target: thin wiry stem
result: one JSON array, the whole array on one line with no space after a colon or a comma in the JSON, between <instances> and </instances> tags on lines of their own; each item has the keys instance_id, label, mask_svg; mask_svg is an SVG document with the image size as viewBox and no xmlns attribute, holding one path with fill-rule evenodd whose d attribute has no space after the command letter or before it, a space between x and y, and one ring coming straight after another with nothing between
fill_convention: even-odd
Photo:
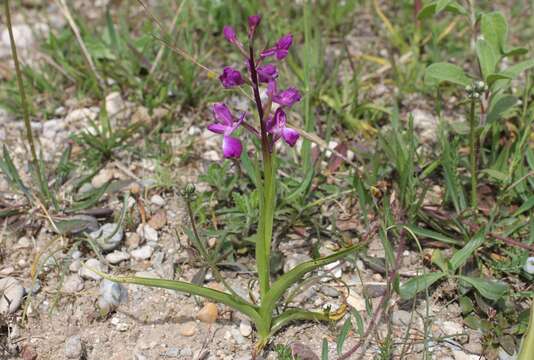
<instances>
[{"instance_id":1,"label":"thin wiry stem","mask_svg":"<svg viewBox=\"0 0 534 360\"><path fill-rule=\"evenodd\" d=\"M9 4L9 0L5 0L4 4L5 6L6 18L10 41L13 60L14 62L17 80L22 107L24 124L25 126L27 140L29 144L34 169L37 173L39 182L42 182L39 169L39 162L36 151L35 143L32 131L29 113L29 107L24 87L23 80L14 37L12 27L10 8Z\"/></svg>"}]
</instances>

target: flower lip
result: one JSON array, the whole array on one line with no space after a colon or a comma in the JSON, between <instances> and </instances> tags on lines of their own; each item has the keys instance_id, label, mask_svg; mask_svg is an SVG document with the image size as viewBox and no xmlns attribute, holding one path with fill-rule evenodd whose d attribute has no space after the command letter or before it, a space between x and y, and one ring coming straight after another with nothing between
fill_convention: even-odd
<instances>
[{"instance_id":1,"label":"flower lip","mask_svg":"<svg viewBox=\"0 0 534 360\"><path fill-rule=\"evenodd\" d=\"M271 81L276 79L278 76L277 67L273 64L268 64L264 65L258 66L257 70L258 76L260 82L267 83Z\"/></svg>"},{"instance_id":2,"label":"flower lip","mask_svg":"<svg viewBox=\"0 0 534 360\"><path fill-rule=\"evenodd\" d=\"M219 77L220 80L224 88L230 88L244 84L245 82L240 72L237 70L231 67L225 67L222 73Z\"/></svg>"},{"instance_id":3,"label":"flower lip","mask_svg":"<svg viewBox=\"0 0 534 360\"><path fill-rule=\"evenodd\" d=\"M299 91L295 88L288 88L288 89L278 92L273 95L272 96L272 101L280 105L289 107L293 105L295 103L301 100L301 95Z\"/></svg>"},{"instance_id":4,"label":"flower lip","mask_svg":"<svg viewBox=\"0 0 534 360\"><path fill-rule=\"evenodd\" d=\"M273 135L273 143L277 141L281 138L291 147L295 145L300 135L297 131L293 129L286 126L287 119L285 113L280 106L275 112L274 116L270 117L267 121L266 125L267 131Z\"/></svg>"}]
</instances>

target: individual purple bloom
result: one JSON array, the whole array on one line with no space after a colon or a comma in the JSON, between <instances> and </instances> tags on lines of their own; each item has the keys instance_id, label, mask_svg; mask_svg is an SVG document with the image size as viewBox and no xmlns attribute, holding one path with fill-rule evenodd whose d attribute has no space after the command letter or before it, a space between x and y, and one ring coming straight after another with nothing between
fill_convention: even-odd
<instances>
[{"instance_id":1,"label":"individual purple bloom","mask_svg":"<svg viewBox=\"0 0 534 360\"><path fill-rule=\"evenodd\" d=\"M268 96L271 97L272 101L280 105L290 107L296 102L301 101L301 94L297 89L293 88L289 88L285 90L278 92L277 89L276 81L270 81L268 85L267 92Z\"/></svg>"},{"instance_id":2,"label":"individual purple bloom","mask_svg":"<svg viewBox=\"0 0 534 360\"><path fill-rule=\"evenodd\" d=\"M222 73L219 78L224 88L229 88L237 86L239 86L245 83L245 82L240 72L231 67L225 67Z\"/></svg>"},{"instance_id":3,"label":"individual purple bloom","mask_svg":"<svg viewBox=\"0 0 534 360\"><path fill-rule=\"evenodd\" d=\"M265 50L259 55L264 58L275 55L278 60L282 60L288 55L288 51L292 44L293 38L292 34L287 34L279 39L274 47Z\"/></svg>"},{"instance_id":4,"label":"individual purple bloom","mask_svg":"<svg viewBox=\"0 0 534 360\"><path fill-rule=\"evenodd\" d=\"M278 77L278 74L276 66L272 64L268 64L266 65L258 66L257 71L259 79L260 82L267 83L274 80Z\"/></svg>"},{"instance_id":5,"label":"individual purple bloom","mask_svg":"<svg viewBox=\"0 0 534 360\"><path fill-rule=\"evenodd\" d=\"M299 137L299 133L295 130L286 126L286 114L280 106L275 112L274 116L269 118L266 124L267 131L273 135L273 142L275 142L281 138L289 145L292 147L295 145Z\"/></svg>"},{"instance_id":6,"label":"individual purple bloom","mask_svg":"<svg viewBox=\"0 0 534 360\"><path fill-rule=\"evenodd\" d=\"M233 44L237 42L237 38L235 30L230 26L224 26L223 31L224 36L228 42L232 43Z\"/></svg>"},{"instance_id":7,"label":"individual purple bloom","mask_svg":"<svg viewBox=\"0 0 534 360\"><path fill-rule=\"evenodd\" d=\"M248 20L249 32L249 37L251 37L253 36L258 25L260 24L261 20L261 16L259 15L252 15L254 16L249 16Z\"/></svg>"},{"instance_id":8,"label":"individual purple bloom","mask_svg":"<svg viewBox=\"0 0 534 360\"><path fill-rule=\"evenodd\" d=\"M225 158L236 158L240 157L242 150L242 145L240 140L234 137L230 136L244 121L246 113L243 113L240 118L236 121L232 114L226 105L222 103L217 103L213 105L213 113L217 122L208 125L208 130L218 134L223 134L223 154Z\"/></svg>"}]
</instances>

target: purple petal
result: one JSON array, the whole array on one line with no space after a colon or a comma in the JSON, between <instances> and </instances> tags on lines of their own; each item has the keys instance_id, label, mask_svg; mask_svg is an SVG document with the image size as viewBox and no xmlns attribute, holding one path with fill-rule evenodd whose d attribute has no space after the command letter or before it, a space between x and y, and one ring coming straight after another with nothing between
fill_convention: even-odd
<instances>
[{"instance_id":1,"label":"purple petal","mask_svg":"<svg viewBox=\"0 0 534 360\"><path fill-rule=\"evenodd\" d=\"M220 134L224 134L231 128L223 124L218 123L214 123L209 125L208 125L207 129L215 133Z\"/></svg>"},{"instance_id":2,"label":"purple petal","mask_svg":"<svg viewBox=\"0 0 534 360\"><path fill-rule=\"evenodd\" d=\"M269 81L267 89L267 95L272 98L276 95L277 89L277 85L275 80L271 80L273 81Z\"/></svg>"},{"instance_id":3,"label":"purple petal","mask_svg":"<svg viewBox=\"0 0 534 360\"><path fill-rule=\"evenodd\" d=\"M258 66L257 71L259 77L259 81L264 83L268 83L268 82L277 78L278 76L277 69L275 65L271 64L266 64L268 65Z\"/></svg>"},{"instance_id":4,"label":"purple petal","mask_svg":"<svg viewBox=\"0 0 534 360\"><path fill-rule=\"evenodd\" d=\"M227 41L228 41L231 43L235 43L237 40L236 32L235 31L231 26L224 26L223 31L223 33Z\"/></svg>"},{"instance_id":5,"label":"purple petal","mask_svg":"<svg viewBox=\"0 0 534 360\"><path fill-rule=\"evenodd\" d=\"M286 51L291 47L293 39L293 37L291 34L287 34L279 39L276 47L280 50L286 50Z\"/></svg>"},{"instance_id":6,"label":"purple petal","mask_svg":"<svg viewBox=\"0 0 534 360\"><path fill-rule=\"evenodd\" d=\"M300 93L297 89L293 88L289 88L285 90L278 93L273 96L273 102L280 104L280 105L289 107L291 106L296 102L300 101L301 97Z\"/></svg>"},{"instance_id":7,"label":"purple petal","mask_svg":"<svg viewBox=\"0 0 534 360\"><path fill-rule=\"evenodd\" d=\"M295 130L287 127L285 127L281 130L282 132L282 136L285 142L292 147L295 145L299 137L299 133Z\"/></svg>"},{"instance_id":8,"label":"purple petal","mask_svg":"<svg viewBox=\"0 0 534 360\"><path fill-rule=\"evenodd\" d=\"M225 88L229 88L242 85L245 82L240 72L237 70L231 67L224 67L222 74L218 77Z\"/></svg>"},{"instance_id":9,"label":"purple petal","mask_svg":"<svg viewBox=\"0 0 534 360\"><path fill-rule=\"evenodd\" d=\"M239 139L226 135L225 135L223 139L223 154L225 158L239 158L241 154L242 150L242 145Z\"/></svg>"},{"instance_id":10,"label":"purple petal","mask_svg":"<svg viewBox=\"0 0 534 360\"><path fill-rule=\"evenodd\" d=\"M285 58L288 54L288 50L284 49L277 49L275 53L278 60L281 60Z\"/></svg>"},{"instance_id":11,"label":"purple petal","mask_svg":"<svg viewBox=\"0 0 534 360\"><path fill-rule=\"evenodd\" d=\"M233 117L230 111L226 105L222 103L217 103L213 105L213 112L216 119L223 124L227 126L232 126L233 122Z\"/></svg>"},{"instance_id":12,"label":"purple petal","mask_svg":"<svg viewBox=\"0 0 534 360\"><path fill-rule=\"evenodd\" d=\"M276 122L273 117L272 115L269 115L267 119L265 121L265 128L267 132L272 133L274 128L276 124Z\"/></svg>"},{"instance_id":13,"label":"purple petal","mask_svg":"<svg viewBox=\"0 0 534 360\"><path fill-rule=\"evenodd\" d=\"M272 47L274 48L267 49L261 52L260 55L261 58L265 58L274 55L277 49L276 47Z\"/></svg>"},{"instance_id":14,"label":"purple petal","mask_svg":"<svg viewBox=\"0 0 534 360\"><path fill-rule=\"evenodd\" d=\"M258 25L260 24L261 20L261 16L259 15L252 15L254 16L249 16L248 20L249 32L249 36L253 36Z\"/></svg>"},{"instance_id":15,"label":"purple petal","mask_svg":"<svg viewBox=\"0 0 534 360\"><path fill-rule=\"evenodd\" d=\"M229 133L228 134L236 130L244 121L247 114L247 112L243 112L238 120L233 124Z\"/></svg>"},{"instance_id":16,"label":"purple petal","mask_svg":"<svg viewBox=\"0 0 534 360\"><path fill-rule=\"evenodd\" d=\"M282 128L285 127L286 123L286 115L284 111L280 106L275 112L274 117L274 121L275 123L278 128Z\"/></svg>"}]
</instances>

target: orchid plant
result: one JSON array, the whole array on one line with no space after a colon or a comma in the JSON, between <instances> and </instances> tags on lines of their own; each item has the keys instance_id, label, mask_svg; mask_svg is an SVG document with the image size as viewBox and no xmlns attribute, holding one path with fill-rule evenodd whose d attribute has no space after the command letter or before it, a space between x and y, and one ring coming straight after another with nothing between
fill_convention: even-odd
<instances>
[{"instance_id":1,"label":"orchid plant","mask_svg":"<svg viewBox=\"0 0 534 360\"><path fill-rule=\"evenodd\" d=\"M274 213L277 193L276 180L277 161L275 144L280 140L293 147L299 138L299 132L288 125L287 116L293 105L301 100L301 94L296 88L278 89L278 74L277 62L284 60L287 56L293 42L291 33L281 37L275 45L256 54L254 43L261 20L259 15L248 17L248 48L240 41L234 29L225 25L223 32L224 36L242 55L246 63L246 76L239 70L232 67L225 67L219 78L223 88L239 88L251 90L255 109L257 113L257 122L252 122L246 112L235 116L225 103L217 103L213 105L214 122L208 126L209 131L222 135L222 151L225 158L240 159L244 150L244 146L238 134L247 134L259 140L262 156L256 156L255 181L260 197L260 215L256 238L255 253L259 287L259 299L246 299L238 294L224 281L215 263L208 261L215 278L227 288L225 292L181 281L135 277L119 277L101 274L104 278L121 283L130 283L176 290L203 297L226 305L248 316L255 325L257 333L256 353L265 347L271 336L289 322L303 320L333 320L339 318L343 310L333 314L327 310L314 312L298 308L289 308L280 306L285 293L291 287L301 281L306 274L320 267L336 261L358 250L362 245L357 244L344 248L329 256L301 263L276 279L271 278L270 263ZM207 257L206 247L200 239L192 221L193 229L193 242L202 257ZM183 192L184 196L191 196L195 187L187 187Z\"/></svg>"}]
</instances>

